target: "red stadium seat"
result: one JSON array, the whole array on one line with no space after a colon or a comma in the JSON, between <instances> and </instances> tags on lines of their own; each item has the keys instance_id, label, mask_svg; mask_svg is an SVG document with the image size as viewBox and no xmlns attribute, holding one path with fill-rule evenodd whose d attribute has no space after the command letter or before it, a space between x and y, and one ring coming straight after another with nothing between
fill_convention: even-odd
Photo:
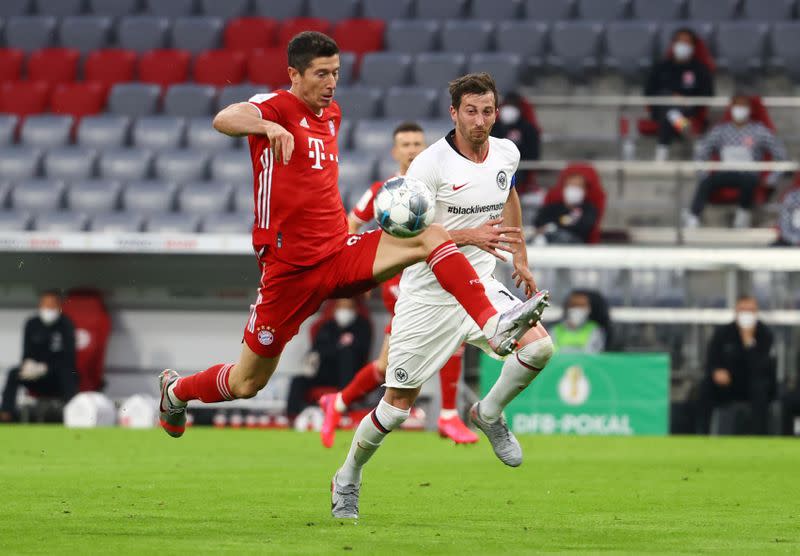
<instances>
[{"instance_id":1,"label":"red stadium seat","mask_svg":"<svg viewBox=\"0 0 800 556\"><path fill-rule=\"evenodd\" d=\"M305 17L301 17L284 20L281 24L278 35L278 46L285 48L293 37L297 34L303 31L316 31L328 34L331 28L330 22L324 19Z\"/></svg>"},{"instance_id":2,"label":"red stadium seat","mask_svg":"<svg viewBox=\"0 0 800 556\"><path fill-rule=\"evenodd\" d=\"M378 51L383 49L383 39L385 28L385 22L382 20L357 18L344 20L335 25L332 36L342 51L355 53L359 56L368 52Z\"/></svg>"},{"instance_id":3,"label":"red stadium seat","mask_svg":"<svg viewBox=\"0 0 800 556\"><path fill-rule=\"evenodd\" d=\"M37 81L45 81L50 83L73 82L76 78L80 54L78 50L66 48L46 48L33 52L29 57L27 67L27 79Z\"/></svg>"},{"instance_id":4,"label":"red stadium seat","mask_svg":"<svg viewBox=\"0 0 800 556\"><path fill-rule=\"evenodd\" d=\"M50 102L51 112L75 116L76 124L81 117L102 112L105 106L108 89L104 83L98 82L78 82L60 84L55 87Z\"/></svg>"},{"instance_id":5,"label":"red stadium seat","mask_svg":"<svg viewBox=\"0 0 800 556\"><path fill-rule=\"evenodd\" d=\"M91 52L87 57L84 69L84 76L87 81L101 82L108 86L121 82L133 81L135 77L137 54L133 51L122 49L104 49Z\"/></svg>"},{"instance_id":6,"label":"red stadium seat","mask_svg":"<svg viewBox=\"0 0 800 556\"><path fill-rule=\"evenodd\" d=\"M11 113L18 115L22 118L28 115L44 112L48 104L51 87L50 83L39 81L18 81L3 83L0 87L0 112Z\"/></svg>"},{"instance_id":7,"label":"red stadium seat","mask_svg":"<svg viewBox=\"0 0 800 556\"><path fill-rule=\"evenodd\" d=\"M244 17L230 20L225 29L224 34L224 45L226 49L233 50L245 50L247 51L259 48L269 48L277 46L276 40L277 36L278 22L274 19L258 17Z\"/></svg>"},{"instance_id":8,"label":"red stadium seat","mask_svg":"<svg viewBox=\"0 0 800 556\"><path fill-rule=\"evenodd\" d=\"M158 84L165 87L177 83L182 83L188 80L191 55L189 51L174 49L157 49L146 52L142 55L139 61L138 73L140 81Z\"/></svg>"},{"instance_id":9,"label":"red stadium seat","mask_svg":"<svg viewBox=\"0 0 800 556\"><path fill-rule=\"evenodd\" d=\"M247 67L247 75L248 81L257 84L266 84L274 89L285 85L289 83L289 79L287 71L288 64L286 52L285 48L273 48L253 51L248 58Z\"/></svg>"},{"instance_id":10,"label":"red stadium seat","mask_svg":"<svg viewBox=\"0 0 800 556\"><path fill-rule=\"evenodd\" d=\"M221 86L240 83L244 80L246 72L246 56L244 52L227 50L209 50L201 53L195 58L193 74L196 82L210 85Z\"/></svg>"},{"instance_id":11,"label":"red stadium seat","mask_svg":"<svg viewBox=\"0 0 800 556\"><path fill-rule=\"evenodd\" d=\"M0 82L15 81L20 79L22 71L22 66L24 58L24 52L18 49L9 48L5 49L0 49Z\"/></svg>"},{"instance_id":12,"label":"red stadium seat","mask_svg":"<svg viewBox=\"0 0 800 556\"><path fill-rule=\"evenodd\" d=\"M80 391L97 391L102 389L104 385L104 368L106 348L109 340L111 329L111 320L100 293L91 290L70 292L63 304L63 312L74 323L76 338L76 365L78 374Z\"/></svg>"}]
</instances>

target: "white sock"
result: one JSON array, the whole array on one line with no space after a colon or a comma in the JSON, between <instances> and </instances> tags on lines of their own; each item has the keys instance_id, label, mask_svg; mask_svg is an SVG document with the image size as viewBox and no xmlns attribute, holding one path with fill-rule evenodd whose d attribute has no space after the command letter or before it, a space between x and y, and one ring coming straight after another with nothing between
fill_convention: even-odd
<instances>
[{"instance_id":1,"label":"white sock","mask_svg":"<svg viewBox=\"0 0 800 556\"><path fill-rule=\"evenodd\" d=\"M338 392L335 399L334 407L337 412L341 414L346 412L347 406L344 404L341 392Z\"/></svg>"},{"instance_id":2,"label":"white sock","mask_svg":"<svg viewBox=\"0 0 800 556\"><path fill-rule=\"evenodd\" d=\"M447 420L458 416L458 410L456 409L446 409L442 408L440 411L439 418L445 420Z\"/></svg>"},{"instance_id":3,"label":"white sock","mask_svg":"<svg viewBox=\"0 0 800 556\"><path fill-rule=\"evenodd\" d=\"M352 484L357 485L361 483L361 477L362 469L381 444L386 435L405 421L409 414L409 410L405 410L394 407L382 399L376 408L362 419L355 433L350 450L343 465L338 472L337 483L343 485Z\"/></svg>"},{"instance_id":4,"label":"white sock","mask_svg":"<svg viewBox=\"0 0 800 556\"><path fill-rule=\"evenodd\" d=\"M486 338L491 338L496 333L499 322L499 312L488 319L482 328L482 332Z\"/></svg>"},{"instance_id":5,"label":"white sock","mask_svg":"<svg viewBox=\"0 0 800 556\"><path fill-rule=\"evenodd\" d=\"M168 388L167 391L167 395L169 399L172 404L178 407L183 407L187 405L187 403L179 399L174 393L174 389L178 382L176 379Z\"/></svg>"}]
</instances>

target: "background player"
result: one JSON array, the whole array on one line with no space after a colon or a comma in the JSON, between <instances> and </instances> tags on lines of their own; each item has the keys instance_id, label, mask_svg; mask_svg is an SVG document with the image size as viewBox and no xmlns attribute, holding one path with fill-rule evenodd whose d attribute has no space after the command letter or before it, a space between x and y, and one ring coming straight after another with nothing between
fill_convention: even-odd
<instances>
[{"instance_id":1,"label":"background player","mask_svg":"<svg viewBox=\"0 0 800 556\"><path fill-rule=\"evenodd\" d=\"M390 345L385 394L378 407L363 419L356 431L347 458L332 480L332 514L336 517L357 518L362 467L376 451L388 433L404 422L422 386L464 341L492 352L482 333L446 292L437 286L435 278L424 265L413 265L403 272ZM449 229L471 227L502 214L509 225L521 224L521 204L512 183L521 156L512 141L489 137L497 112L497 92L493 79L485 72L462 77L450 83L451 115L456 129L420 154L409 167L408 175L419 179L436 191L436 221ZM501 375L486 397L470 409L471 419L487 436L498 458L510 467L522 463L522 449L501 415L503 408L535 378L552 355L552 343L544 327L537 323L521 340L519 349L505 361ZM494 256L468 245L462 249L476 270L492 302L499 311L523 306L492 274L495 267ZM546 306L547 292L539 292L528 266L526 249L522 245L513 254L514 278L518 287L523 284L527 296L541 301L540 310Z\"/></svg>"},{"instance_id":2,"label":"background player","mask_svg":"<svg viewBox=\"0 0 800 556\"><path fill-rule=\"evenodd\" d=\"M488 336L497 353L509 353L536 318L536 302L527 303L524 311L500 314L489 300L475 271L442 226L434 224L413 239L399 239L379 231L349 236L347 222L338 187L338 133L341 120L340 109L333 99L340 68L338 45L328 36L317 32L301 32L290 41L287 52L291 89L253 96L249 102L233 104L219 112L212 123L217 130L231 136L248 136L254 175L254 210L253 245L261 270L260 288L245 328L241 355L238 363L218 364L184 379L169 368L160 374L160 423L167 433L176 438L184 434L187 402L196 398L209 403L252 397L265 386L277 366L283 347L297 332L303 321L316 312L326 298L349 297L367 290L417 261L426 260L443 287L454 295Z\"/></svg>"}]
</instances>

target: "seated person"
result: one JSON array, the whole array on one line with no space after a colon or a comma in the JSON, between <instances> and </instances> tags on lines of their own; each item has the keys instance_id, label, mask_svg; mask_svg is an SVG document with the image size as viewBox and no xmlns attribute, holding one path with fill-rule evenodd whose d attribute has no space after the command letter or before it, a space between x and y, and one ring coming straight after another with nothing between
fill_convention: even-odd
<instances>
[{"instance_id":1,"label":"seated person","mask_svg":"<svg viewBox=\"0 0 800 556\"><path fill-rule=\"evenodd\" d=\"M709 161L717 154L722 162L742 162L763 161L767 152L773 161L781 161L786 159L786 149L767 126L751 117L751 97L737 93L732 99L730 107L731 121L719 123L713 127L700 143L696 158L700 161ZM700 172L700 180L690 210L684 213L684 224L688 227L697 227L700 222L700 217L712 192L719 187L733 187L739 189L739 205L734 220L734 227L743 228L750 226L755 193L761 179L758 172L734 171L721 171L719 172ZM773 187L780 177L781 172L773 172L768 175L767 183Z\"/></svg>"},{"instance_id":2,"label":"seated person","mask_svg":"<svg viewBox=\"0 0 800 556\"><path fill-rule=\"evenodd\" d=\"M307 400L307 394L312 388L323 386L341 390L351 381L355 373L367 362L370 352L372 337L371 325L368 319L360 314L357 302L352 299L339 299L334 302L332 316L321 324L313 337L311 352L309 358L314 368L314 376L298 376L293 379L290 388L286 412L292 417L297 415L307 406L317 402Z\"/></svg>"},{"instance_id":3,"label":"seated person","mask_svg":"<svg viewBox=\"0 0 800 556\"><path fill-rule=\"evenodd\" d=\"M587 184L585 176L579 173L570 173L564 179L563 198L551 203L545 202L536 215L534 222L536 229L536 242L557 243L563 244L576 243L588 243L599 218L598 208L587 200Z\"/></svg>"},{"instance_id":4,"label":"seated person","mask_svg":"<svg viewBox=\"0 0 800 556\"><path fill-rule=\"evenodd\" d=\"M590 320L591 306L590 298L586 293L574 291L570 294L565 304L563 320L554 326L551 331L551 336L556 349L562 353L598 353L604 351L606 340L604 329L597 322Z\"/></svg>"},{"instance_id":5,"label":"seated person","mask_svg":"<svg viewBox=\"0 0 800 556\"><path fill-rule=\"evenodd\" d=\"M703 40L690 29L682 27L674 32L670 47L664 59L652 67L644 88L644 96L666 96L701 97L714 95L713 73L714 63ZM658 145L656 151L656 160L664 161L668 158L669 146L675 138L679 138L690 126L692 118L702 117L708 110L700 106L655 106L650 108L651 118L658 123Z\"/></svg>"},{"instance_id":6,"label":"seated person","mask_svg":"<svg viewBox=\"0 0 800 556\"><path fill-rule=\"evenodd\" d=\"M795 187L784 196L781 202L778 220L778 238L774 245L777 246L800 246L800 187Z\"/></svg>"},{"instance_id":7,"label":"seated person","mask_svg":"<svg viewBox=\"0 0 800 556\"><path fill-rule=\"evenodd\" d=\"M62 300L60 294L55 291L47 291L40 294L38 314L27 320L24 330L22 363L8 372L0 409L0 421L9 422L15 418L17 393L20 383L39 396L59 398L65 402L69 401L77 392L78 377L76 371L75 330L72 322L61 312Z\"/></svg>"},{"instance_id":8,"label":"seated person","mask_svg":"<svg viewBox=\"0 0 800 556\"><path fill-rule=\"evenodd\" d=\"M498 117L491 131L492 136L511 140L519 149L522 161L539 160L540 156L540 131L536 124L531 105L517 93L508 93L499 108ZM516 186L519 191L533 181L533 173L525 170L518 170L516 176Z\"/></svg>"}]
</instances>

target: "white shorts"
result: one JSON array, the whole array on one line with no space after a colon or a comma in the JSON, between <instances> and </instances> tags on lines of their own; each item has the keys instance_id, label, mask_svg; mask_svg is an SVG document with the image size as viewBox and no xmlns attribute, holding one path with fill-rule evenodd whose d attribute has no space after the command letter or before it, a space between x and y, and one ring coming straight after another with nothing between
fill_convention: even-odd
<instances>
[{"instance_id":1,"label":"white shorts","mask_svg":"<svg viewBox=\"0 0 800 556\"><path fill-rule=\"evenodd\" d=\"M489 345L482 331L460 304L441 305L428 305L401 294L396 304L389 346L388 365L384 385L394 388L418 388L440 370L462 343L466 342L480 348L492 357L498 358ZM521 303L503 284L493 278L482 280L487 297L500 314Z\"/></svg>"}]
</instances>

